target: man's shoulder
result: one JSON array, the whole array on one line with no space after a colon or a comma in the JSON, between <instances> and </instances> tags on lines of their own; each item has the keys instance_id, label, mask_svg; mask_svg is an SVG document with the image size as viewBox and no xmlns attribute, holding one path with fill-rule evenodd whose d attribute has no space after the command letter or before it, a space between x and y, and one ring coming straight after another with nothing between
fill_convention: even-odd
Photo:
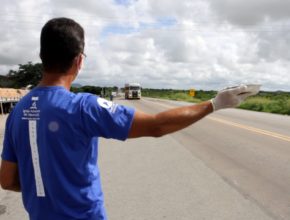
<instances>
[{"instance_id":1,"label":"man's shoulder","mask_svg":"<svg viewBox=\"0 0 290 220\"><path fill-rule=\"evenodd\" d=\"M79 93L74 93L72 101L74 102L78 102L82 105L85 105L89 103L93 100L95 100L99 97L98 96L90 93L86 93L83 92Z\"/></svg>"},{"instance_id":2,"label":"man's shoulder","mask_svg":"<svg viewBox=\"0 0 290 220\"><path fill-rule=\"evenodd\" d=\"M28 102L34 101L39 102L43 101L45 102L49 101L54 102L65 102L69 101L76 102L81 101L93 94L87 93L74 93L65 89L57 89L53 90L53 87L51 90L39 89L34 89L32 90L23 97L18 103L19 105L24 104Z\"/></svg>"}]
</instances>

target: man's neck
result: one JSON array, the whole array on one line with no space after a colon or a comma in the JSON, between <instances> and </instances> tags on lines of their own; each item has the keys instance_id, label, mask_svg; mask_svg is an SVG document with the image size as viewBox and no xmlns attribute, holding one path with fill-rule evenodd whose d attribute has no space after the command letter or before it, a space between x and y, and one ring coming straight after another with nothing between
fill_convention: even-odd
<instances>
[{"instance_id":1,"label":"man's neck","mask_svg":"<svg viewBox=\"0 0 290 220\"><path fill-rule=\"evenodd\" d=\"M71 85L72 81L76 78L73 75L69 74L65 74L47 73L45 72L44 71L43 76L38 86L62 86L66 88L68 90L70 90Z\"/></svg>"}]
</instances>

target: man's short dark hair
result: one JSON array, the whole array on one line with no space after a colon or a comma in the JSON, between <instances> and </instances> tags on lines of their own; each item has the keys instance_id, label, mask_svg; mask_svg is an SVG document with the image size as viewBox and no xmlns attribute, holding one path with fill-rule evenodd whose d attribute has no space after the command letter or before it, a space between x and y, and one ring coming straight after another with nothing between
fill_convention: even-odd
<instances>
[{"instance_id":1,"label":"man's short dark hair","mask_svg":"<svg viewBox=\"0 0 290 220\"><path fill-rule=\"evenodd\" d=\"M78 23L71 19L65 18L55 18L50 20L46 23L42 29L40 42L41 44L40 53L40 57L42 61L43 65L44 71L49 72L64 73L72 66L74 58L79 54L84 52L84 31L82 27Z\"/></svg>"}]
</instances>

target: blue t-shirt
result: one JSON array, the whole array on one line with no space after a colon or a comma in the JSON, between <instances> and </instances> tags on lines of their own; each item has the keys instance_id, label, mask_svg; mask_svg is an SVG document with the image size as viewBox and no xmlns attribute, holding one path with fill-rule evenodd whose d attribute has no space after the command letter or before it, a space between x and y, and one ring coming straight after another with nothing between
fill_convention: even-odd
<instances>
[{"instance_id":1,"label":"blue t-shirt","mask_svg":"<svg viewBox=\"0 0 290 220\"><path fill-rule=\"evenodd\" d=\"M116 104L91 94L84 93L74 94L59 86L50 87L36 87L17 104L7 119L3 150L2 159L14 162L18 164L23 201L25 208L28 212L31 220L102 220L107 219L105 211L99 171L97 164L98 148L98 137L111 138L125 140L128 136L134 114L134 109Z\"/></svg>"}]
</instances>

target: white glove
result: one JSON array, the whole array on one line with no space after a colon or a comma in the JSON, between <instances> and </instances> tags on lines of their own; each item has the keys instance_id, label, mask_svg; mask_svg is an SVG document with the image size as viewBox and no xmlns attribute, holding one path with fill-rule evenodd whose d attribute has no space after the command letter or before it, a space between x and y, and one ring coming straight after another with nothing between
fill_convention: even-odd
<instances>
[{"instance_id":1,"label":"white glove","mask_svg":"<svg viewBox=\"0 0 290 220\"><path fill-rule=\"evenodd\" d=\"M215 98L211 99L212 107L213 105L213 110L216 111L220 109L227 108L232 108L237 106L241 104L241 102L245 100L248 97L254 94L250 92L249 91L246 85L242 85L240 86L232 87L224 89L218 92L218 93Z\"/></svg>"}]
</instances>

